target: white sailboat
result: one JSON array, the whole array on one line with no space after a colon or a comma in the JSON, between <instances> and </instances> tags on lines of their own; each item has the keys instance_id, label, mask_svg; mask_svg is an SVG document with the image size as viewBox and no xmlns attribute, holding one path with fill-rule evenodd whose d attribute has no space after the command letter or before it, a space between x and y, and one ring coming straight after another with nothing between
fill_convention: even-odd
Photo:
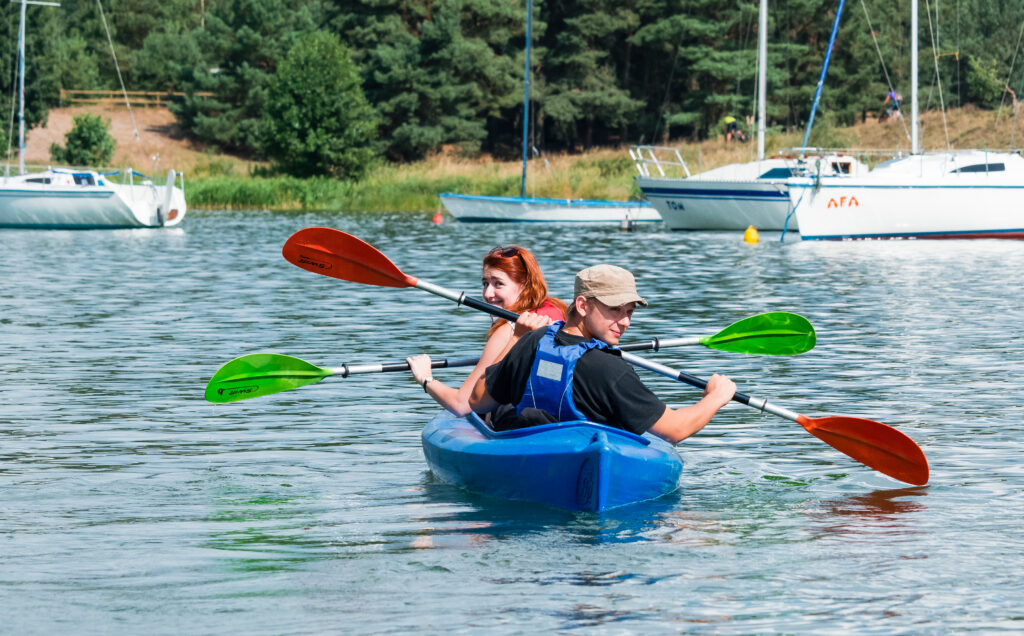
<instances>
[{"instance_id":1,"label":"white sailboat","mask_svg":"<svg viewBox=\"0 0 1024 636\"><path fill-rule=\"evenodd\" d=\"M854 157L835 153L824 153L812 148L797 148L789 151L790 156L765 158L767 26L767 0L761 0L759 12L758 101L757 161L732 164L691 176L688 169L682 165L687 177L665 177L663 167L655 157L652 147L640 146L633 149L641 175L635 181L671 230L742 230L751 225L760 230L798 230L797 223L791 212L789 185L793 179L808 176L824 181L841 180L847 177L867 173L868 167ZM658 168L660 176L651 176L651 166Z\"/></svg>"},{"instance_id":2,"label":"white sailboat","mask_svg":"<svg viewBox=\"0 0 1024 636\"><path fill-rule=\"evenodd\" d=\"M805 179L790 185L790 195L804 240L833 239L934 238L1024 238L1024 214L1019 205L1024 192L1024 159L1017 153L970 150L922 154L920 150L918 124L917 30L918 2L911 0L911 155L891 160L879 165L867 176L828 183L818 183Z\"/></svg>"},{"instance_id":3,"label":"white sailboat","mask_svg":"<svg viewBox=\"0 0 1024 636\"><path fill-rule=\"evenodd\" d=\"M527 10L524 80L521 189L519 197L474 195L443 193L439 195L441 202L452 216L462 222L538 222L622 224L661 222L662 218L647 201L614 201L526 197L529 117L529 95L531 52L532 0L527 1Z\"/></svg>"},{"instance_id":4,"label":"white sailboat","mask_svg":"<svg viewBox=\"0 0 1024 636\"><path fill-rule=\"evenodd\" d=\"M164 185L159 187L146 177L140 184L134 183L135 172L128 174L129 183L115 183L92 169L48 169L42 172L26 173L25 164L24 90L26 9L28 4L59 6L59 3L34 0L18 0L21 4L18 50L19 115L19 174L12 176L6 173L0 180L0 228L76 229L163 227L176 225L184 218L186 210L182 175L171 170ZM175 185L179 178L181 187Z\"/></svg>"}]
</instances>

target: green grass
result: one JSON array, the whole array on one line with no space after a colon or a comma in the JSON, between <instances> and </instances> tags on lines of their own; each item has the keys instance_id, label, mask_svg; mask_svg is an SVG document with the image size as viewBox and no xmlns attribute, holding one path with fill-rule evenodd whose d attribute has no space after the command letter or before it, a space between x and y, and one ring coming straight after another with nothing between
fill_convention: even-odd
<instances>
[{"instance_id":1,"label":"green grass","mask_svg":"<svg viewBox=\"0 0 1024 636\"><path fill-rule=\"evenodd\" d=\"M377 170L360 182L340 181L328 178L302 179L284 176L273 177L214 175L194 178L187 185L187 195L190 207L210 209L289 209L357 211L405 211L412 212L435 209L438 204L437 194L444 192L501 195L518 195L519 179L513 177L460 175L456 176L404 175L404 171L390 167Z\"/></svg>"}]
</instances>

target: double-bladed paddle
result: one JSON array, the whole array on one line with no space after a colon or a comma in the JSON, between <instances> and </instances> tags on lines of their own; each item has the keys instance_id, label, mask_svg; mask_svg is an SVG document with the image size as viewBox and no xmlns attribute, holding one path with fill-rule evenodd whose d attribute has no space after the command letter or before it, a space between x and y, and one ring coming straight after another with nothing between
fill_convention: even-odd
<instances>
[{"instance_id":1,"label":"double-bladed paddle","mask_svg":"<svg viewBox=\"0 0 1024 636\"><path fill-rule=\"evenodd\" d=\"M405 274L381 252L358 238L336 229L313 227L298 231L289 238L283 248L283 257L297 266L319 274L358 283L401 288L414 287L504 319L515 321L518 317L515 313ZM905 434L885 424L867 419L841 416L810 418L738 392L731 399L756 409L769 412L800 424L810 433L846 455L897 480L916 485L927 484L929 474L927 459L915 442ZM626 352L621 355L629 362L702 389L707 385L705 380L644 359Z\"/></svg>"},{"instance_id":2,"label":"double-bladed paddle","mask_svg":"<svg viewBox=\"0 0 1024 636\"><path fill-rule=\"evenodd\" d=\"M279 354L262 353L242 356L223 365L209 381L205 395L208 401L218 403L232 402L269 395L316 383L330 376L339 375L343 378L357 374L404 371L410 369L407 362L364 364L344 364L338 367L320 367L295 357ZM749 317L732 324L714 335L659 339L624 345L619 348L624 351L658 350L669 347L696 345L737 353L775 354L779 355L801 353L812 348L815 342L815 334L809 322L801 316L784 312L773 312ZM432 360L431 368L450 368L476 365L478 358Z\"/></svg>"},{"instance_id":3,"label":"double-bladed paddle","mask_svg":"<svg viewBox=\"0 0 1024 636\"><path fill-rule=\"evenodd\" d=\"M205 399L215 403L225 403L260 397L294 389L318 382L335 374L345 379L349 375L410 370L407 362L380 364L344 364L338 367L319 367L296 357L269 353L243 355L223 365L210 380L205 391ZM477 364L478 358L432 360L431 368L449 368L471 366Z\"/></svg>"}]
</instances>

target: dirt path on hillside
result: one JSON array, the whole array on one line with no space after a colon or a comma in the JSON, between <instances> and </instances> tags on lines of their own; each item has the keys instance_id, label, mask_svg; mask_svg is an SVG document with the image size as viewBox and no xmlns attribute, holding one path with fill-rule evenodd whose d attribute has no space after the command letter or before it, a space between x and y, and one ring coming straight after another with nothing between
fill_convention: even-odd
<instances>
[{"instance_id":1,"label":"dirt path on hillside","mask_svg":"<svg viewBox=\"0 0 1024 636\"><path fill-rule=\"evenodd\" d=\"M27 131L26 161L31 164L49 165L50 161L49 145L56 143L63 146L65 134L72 129L74 115L82 113L98 114L110 121L110 131L116 142L114 157L111 163L113 167L131 166L138 171L153 175L173 168L180 171L193 172L197 165L204 165L216 160L219 156L203 151L202 147L186 138L173 116L166 108L136 108L132 110L139 135L136 139L129 112L126 107L79 106L50 109L46 126Z\"/></svg>"}]
</instances>

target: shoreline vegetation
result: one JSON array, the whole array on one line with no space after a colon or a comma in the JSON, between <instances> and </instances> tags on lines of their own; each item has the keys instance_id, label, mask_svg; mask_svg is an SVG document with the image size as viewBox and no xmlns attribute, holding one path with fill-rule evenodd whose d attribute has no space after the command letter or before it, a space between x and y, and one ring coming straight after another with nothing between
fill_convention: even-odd
<instances>
[{"instance_id":1,"label":"shoreline vegetation","mask_svg":"<svg viewBox=\"0 0 1024 636\"><path fill-rule=\"evenodd\" d=\"M243 164L223 160L196 167L196 176L185 183L191 209L243 209L429 212L442 209L437 195L442 192L498 196L520 196L521 160L498 161L487 156L464 158L449 154L436 154L422 161L405 164L379 164L357 183L324 178L262 177L245 174L253 170ZM642 193L633 181L637 171L626 146L615 148L597 148L577 154L561 154L531 158L528 169L527 196L603 200L643 200ZM941 111L925 111L920 118L924 149L945 149L947 129L951 148L1007 149L1024 143L1024 122L1017 121L1010 107L999 111L981 110L969 105L948 110L944 123ZM896 153L909 151L908 120L879 123L873 116L851 127L834 127L825 122L819 123L811 142L818 147L884 150L881 154L858 150L850 150L871 165ZM756 142L752 133L749 142L726 144L721 137L701 141L671 140L667 146L678 148L692 174L731 163L756 160ZM783 149L800 146L802 133L785 134L776 132L766 139L766 155L774 155Z\"/></svg>"},{"instance_id":2,"label":"shoreline vegetation","mask_svg":"<svg viewBox=\"0 0 1024 636\"><path fill-rule=\"evenodd\" d=\"M400 164L383 162L370 168L364 178L356 182L320 177L304 179L286 176L259 176L267 172L267 164L197 148L180 131L166 124L146 130L148 154L159 149L164 175L168 166L185 172L186 197L191 210L253 209L423 213L440 210L439 192L500 196L520 196L521 160L500 161L487 156L461 157L454 152L435 154L422 161ZM628 144L615 148L595 148L576 154L541 155L529 161L527 196L603 200L642 200L642 194L635 184L636 167L630 157ZM947 129L951 148L1003 149L1021 146L1024 141L1024 123L1016 119L1012 109L982 110L969 105L948 110L944 122L940 111L925 111L920 119L924 149L945 149ZM825 116L817 124L810 144L827 148L908 150L909 122L892 121L879 124L874 116L851 127L833 127ZM684 139L669 140L667 146L679 149L692 174L731 163L753 161L756 157L756 141L745 125L751 141L726 145L721 136L697 142ZM121 115L106 111L105 115L115 120L112 132L118 143L114 165L136 165L144 172L148 155L134 149L130 127L117 125ZM803 132L786 134L774 130L766 140L766 155L774 155L781 149L800 146ZM61 138L58 130L34 130L29 144L43 147L50 137ZM885 156L850 151L872 165ZM51 127L57 121L70 128L70 117L51 117ZM153 172L155 181L163 182L158 170Z\"/></svg>"}]
</instances>

